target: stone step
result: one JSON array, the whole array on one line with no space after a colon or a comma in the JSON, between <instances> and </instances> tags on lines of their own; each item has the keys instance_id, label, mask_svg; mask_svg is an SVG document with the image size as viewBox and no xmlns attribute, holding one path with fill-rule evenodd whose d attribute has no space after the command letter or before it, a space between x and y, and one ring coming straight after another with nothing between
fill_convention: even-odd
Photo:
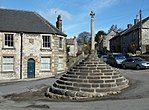
<instances>
[{"instance_id":1,"label":"stone step","mask_svg":"<svg viewBox=\"0 0 149 110\"><path fill-rule=\"evenodd\" d=\"M103 89L99 88L100 89L96 89L96 92L98 93L102 93L109 92L107 93L114 92L116 93L120 90L117 88L107 88Z\"/></svg>"},{"instance_id":2,"label":"stone step","mask_svg":"<svg viewBox=\"0 0 149 110\"><path fill-rule=\"evenodd\" d=\"M90 65L85 65L79 64L81 65L77 65L71 68L78 69L88 69L92 68L105 69L110 69L112 68L105 65L94 65L88 64Z\"/></svg>"},{"instance_id":3,"label":"stone step","mask_svg":"<svg viewBox=\"0 0 149 110\"><path fill-rule=\"evenodd\" d=\"M118 79L122 77L123 76L119 73L118 72L115 76L115 73L107 72L109 73L100 73L97 71L98 72L93 71L95 72L89 73L83 72L85 73L81 72L77 72L73 73L74 72L68 72L65 74L63 76L71 78L75 78L88 79Z\"/></svg>"},{"instance_id":4,"label":"stone step","mask_svg":"<svg viewBox=\"0 0 149 110\"><path fill-rule=\"evenodd\" d=\"M75 78L72 78L64 77L63 76L59 79L61 80L74 82L84 82L84 80Z\"/></svg>"},{"instance_id":5,"label":"stone step","mask_svg":"<svg viewBox=\"0 0 149 110\"><path fill-rule=\"evenodd\" d=\"M105 65L105 63L97 61L97 62L86 61L84 62L80 62L79 65L82 65L80 64L85 65L89 65L87 64L95 65L99 65L97 64L101 65L99 64L103 65L101 64Z\"/></svg>"},{"instance_id":6,"label":"stone step","mask_svg":"<svg viewBox=\"0 0 149 110\"><path fill-rule=\"evenodd\" d=\"M96 65L87 65L85 66L74 66L73 69L89 69L87 70L92 69L111 69L109 68L105 65L100 66Z\"/></svg>"},{"instance_id":7,"label":"stone step","mask_svg":"<svg viewBox=\"0 0 149 110\"><path fill-rule=\"evenodd\" d=\"M57 88L68 90L76 91L80 91L80 87L78 86L79 87L72 85L74 86L64 85L56 83L54 83L53 86Z\"/></svg>"},{"instance_id":8,"label":"stone step","mask_svg":"<svg viewBox=\"0 0 149 110\"><path fill-rule=\"evenodd\" d=\"M73 85L73 82L61 80L60 79L56 81L59 85L60 84L71 86Z\"/></svg>"},{"instance_id":9,"label":"stone step","mask_svg":"<svg viewBox=\"0 0 149 110\"><path fill-rule=\"evenodd\" d=\"M98 58L97 58L95 54L90 54L86 59L82 60L68 71L67 73L63 75L55 82L51 88L49 88L49 94L51 93L53 97L59 98L64 97L78 99L81 97L82 98L86 98L98 96L100 97L101 96L107 95L112 93L116 93L123 89L124 88L128 87L128 80L124 78L121 74L110 66L105 63Z\"/></svg>"},{"instance_id":10,"label":"stone step","mask_svg":"<svg viewBox=\"0 0 149 110\"><path fill-rule=\"evenodd\" d=\"M126 80L122 82L116 82L116 84L119 88L119 86L123 86L127 84L129 82Z\"/></svg>"},{"instance_id":11,"label":"stone step","mask_svg":"<svg viewBox=\"0 0 149 110\"><path fill-rule=\"evenodd\" d=\"M58 80L57 82L56 80L56 83L61 85L68 86L72 86L86 88L95 88L99 87L100 84L96 83L90 83L88 80L88 83L82 82L78 83L80 82L69 82L71 81L67 82L69 81ZM102 80L102 82L103 82L103 81Z\"/></svg>"},{"instance_id":12,"label":"stone step","mask_svg":"<svg viewBox=\"0 0 149 110\"><path fill-rule=\"evenodd\" d=\"M69 98L72 98L79 99L91 97L94 95L94 91L96 90L92 89L83 88L79 91L65 90L53 87L51 88L53 89L48 89L52 91L49 91L49 92L51 96L52 97L56 99L61 97L65 98L63 97L67 98L65 97Z\"/></svg>"},{"instance_id":13,"label":"stone step","mask_svg":"<svg viewBox=\"0 0 149 110\"><path fill-rule=\"evenodd\" d=\"M119 82L119 78L123 78L122 77L121 75L117 75L116 77L110 74L107 75L106 73L106 75L98 73L96 74L92 74L88 73L88 75L80 73L79 75L77 74L72 74L74 75L70 74L65 74L61 76L68 78L81 79L106 79L104 80L109 79L109 80L113 79L117 79Z\"/></svg>"},{"instance_id":14,"label":"stone step","mask_svg":"<svg viewBox=\"0 0 149 110\"><path fill-rule=\"evenodd\" d=\"M105 73L108 72L114 72L114 70L110 69L101 69L101 72Z\"/></svg>"},{"instance_id":15,"label":"stone step","mask_svg":"<svg viewBox=\"0 0 149 110\"><path fill-rule=\"evenodd\" d=\"M87 72L74 72L70 71L65 74L67 75L69 75L74 76L72 75L76 76L75 75L79 76L77 75L82 76L90 76L88 75L93 76L100 76L105 74L98 71L92 71L91 73Z\"/></svg>"}]
</instances>

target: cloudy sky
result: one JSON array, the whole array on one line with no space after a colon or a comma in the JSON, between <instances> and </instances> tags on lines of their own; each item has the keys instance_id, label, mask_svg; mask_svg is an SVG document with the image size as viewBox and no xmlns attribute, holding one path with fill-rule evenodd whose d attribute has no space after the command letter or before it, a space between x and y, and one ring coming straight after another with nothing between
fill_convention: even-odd
<instances>
[{"instance_id":1,"label":"cloudy sky","mask_svg":"<svg viewBox=\"0 0 149 110\"><path fill-rule=\"evenodd\" d=\"M142 17L144 18L148 16L149 16L149 0L0 0L0 7L2 8L13 9L17 9L35 11L40 14L54 25L55 25L56 18L58 14L61 14L63 22L63 30L69 37L76 36L80 33L84 31L90 32L90 18L89 14L92 9L95 13L95 32L102 30L107 31L110 27L112 24L116 24L119 28L121 28L125 29L127 24L132 23L133 23L133 19L135 18L138 13L140 8L142 11Z\"/></svg>"}]
</instances>

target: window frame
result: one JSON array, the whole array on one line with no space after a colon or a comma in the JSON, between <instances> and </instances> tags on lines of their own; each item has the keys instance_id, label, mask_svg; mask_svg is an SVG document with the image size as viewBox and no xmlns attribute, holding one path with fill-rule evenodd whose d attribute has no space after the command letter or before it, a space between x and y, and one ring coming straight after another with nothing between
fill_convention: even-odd
<instances>
[{"instance_id":1,"label":"window frame","mask_svg":"<svg viewBox=\"0 0 149 110\"><path fill-rule=\"evenodd\" d=\"M51 47L51 36L49 35L42 35L42 48L46 49L50 49ZM45 40L46 38L44 37L48 37L48 40L50 40L45 42L44 38ZM47 46L44 46L45 45Z\"/></svg>"},{"instance_id":2,"label":"window frame","mask_svg":"<svg viewBox=\"0 0 149 110\"><path fill-rule=\"evenodd\" d=\"M64 69L65 68L60 68L64 65L64 61L64 57L58 57L58 67L58 71L63 71ZM62 63L59 62L60 60L59 59L62 59L63 61ZM61 67L60 66L61 64Z\"/></svg>"},{"instance_id":3,"label":"window frame","mask_svg":"<svg viewBox=\"0 0 149 110\"><path fill-rule=\"evenodd\" d=\"M9 33L5 33L4 36L4 48L14 48L14 34ZM8 37L7 39L6 41L6 37ZM6 44L7 42L7 46ZM10 43L10 47L9 45ZM12 38L9 38L10 37ZM11 43L12 43L12 44L11 45Z\"/></svg>"},{"instance_id":4,"label":"window frame","mask_svg":"<svg viewBox=\"0 0 149 110\"><path fill-rule=\"evenodd\" d=\"M51 57L49 56L41 56L40 60L41 60L40 66L40 70L43 71L51 71L51 61ZM50 59L50 63L44 62L46 63L42 63L42 58L49 58ZM50 67L50 68L46 69L48 68L44 69L42 68L42 64L47 65L49 65Z\"/></svg>"},{"instance_id":5,"label":"window frame","mask_svg":"<svg viewBox=\"0 0 149 110\"><path fill-rule=\"evenodd\" d=\"M5 72L14 72L14 65L15 61L14 56L3 56L2 59L2 71ZM13 58L12 62L13 60L13 62L10 63L6 62L8 63L4 62L4 58ZM4 65L8 65L6 66L11 65L12 65L12 70L10 70L6 69L5 71L4 66Z\"/></svg>"}]
</instances>

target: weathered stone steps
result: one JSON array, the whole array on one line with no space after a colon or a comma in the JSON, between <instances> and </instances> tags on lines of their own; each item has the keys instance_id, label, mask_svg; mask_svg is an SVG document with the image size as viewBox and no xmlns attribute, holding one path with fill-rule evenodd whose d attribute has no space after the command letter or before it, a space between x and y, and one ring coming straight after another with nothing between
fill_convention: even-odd
<instances>
[{"instance_id":1,"label":"weathered stone steps","mask_svg":"<svg viewBox=\"0 0 149 110\"><path fill-rule=\"evenodd\" d=\"M76 69L72 68L68 71L73 72L80 72L85 73L83 72L88 73L100 72L99 73L105 72L103 73L108 72L113 72L115 70L107 69L100 69L97 67L93 67L95 68L82 69L78 69L74 68Z\"/></svg>"},{"instance_id":2,"label":"weathered stone steps","mask_svg":"<svg viewBox=\"0 0 149 110\"><path fill-rule=\"evenodd\" d=\"M115 93L124 88L126 87L122 85L122 86L118 88L114 85L108 84L102 84L101 83L100 88L96 86L98 88L94 88L96 87L94 86L90 88L88 87L92 85L80 84L79 87L77 83L72 84L75 86L64 86L59 84L59 85L55 83L54 82L52 89L51 87L49 91L55 94L64 95L70 92L72 93L71 96L72 98L72 96L74 97L79 96L75 94L77 93L81 93L90 95L88 94L98 93L96 94L100 93L104 92L102 93L108 92L108 93L112 92L116 92ZM83 95L83 97L87 96L87 95ZM88 93L83 93L86 92Z\"/></svg>"},{"instance_id":3,"label":"weathered stone steps","mask_svg":"<svg viewBox=\"0 0 149 110\"><path fill-rule=\"evenodd\" d=\"M75 86L74 84L78 85L77 84L79 85L79 83L81 88L81 84L84 85L82 84L87 85L89 85L86 87L92 87L92 83L93 85L98 84L99 87L99 83L102 84L106 84L104 85L110 84L114 85L115 83L116 86L120 86L120 85L125 83L125 81L127 81L124 77L120 77L114 80L115 79L106 79L108 80L99 79L101 80L97 79L81 79L83 80L78 79L68 78L63 77L59 80L57 80L57 83L60 84L64 85Z\"/></svg>"},{"instance_id":4,"label":"weathered stone steps","mask_svg":"<svg viewBox=\"0 0 149 110\"><path fill-rule=\"evenodd\" d=\"M128 86L129 81L125 78L117 71L108 65L107 65L102 61L101 61L93 54L91 54L87 59L83 60L73 67L67 72L58 79L49 89L47 93L48 94L53 98L63 98L76 99L94 97L100 97L109 94L114 94L120 92L120 91Z\"/></svg>"}]
</instances>

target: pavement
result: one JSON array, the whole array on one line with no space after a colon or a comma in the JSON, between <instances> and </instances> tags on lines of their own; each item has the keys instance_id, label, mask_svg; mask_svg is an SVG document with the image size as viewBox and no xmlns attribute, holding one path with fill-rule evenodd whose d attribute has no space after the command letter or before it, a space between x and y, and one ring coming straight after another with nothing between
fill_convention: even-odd
<instances>
[{"instance_id":1,"label":"pavement","mask_svg":"<svg viewBox=\"0 0 149 110\"><path fill-rule=\"evenodd\" d=\"M31 96L29 94L30 94L37 91L42 89L42 88L50 86L58 77L54 78L56 77L46 79L38 80L40 79L35 80L17 81L15 81L7 83L0 83L0 110L149 110L149 70L124 70L120 69L120 71L125 77L129 78L131 82L131 86L120 94L116 95L117 96L112 96L103 100L83 101L79 102L61 101L52 101L45 98L44 99L44 100L38 100L33 98L35 97L32 97L28 100L15 101L11 99L13 98L7 97L2 97L11 94L22 94L20 95L15 95L16 98L20 98L22 96L23 98L23 94L28 93L29 93L24 96L29 97Z\"/></svg>"}]
</instances>

